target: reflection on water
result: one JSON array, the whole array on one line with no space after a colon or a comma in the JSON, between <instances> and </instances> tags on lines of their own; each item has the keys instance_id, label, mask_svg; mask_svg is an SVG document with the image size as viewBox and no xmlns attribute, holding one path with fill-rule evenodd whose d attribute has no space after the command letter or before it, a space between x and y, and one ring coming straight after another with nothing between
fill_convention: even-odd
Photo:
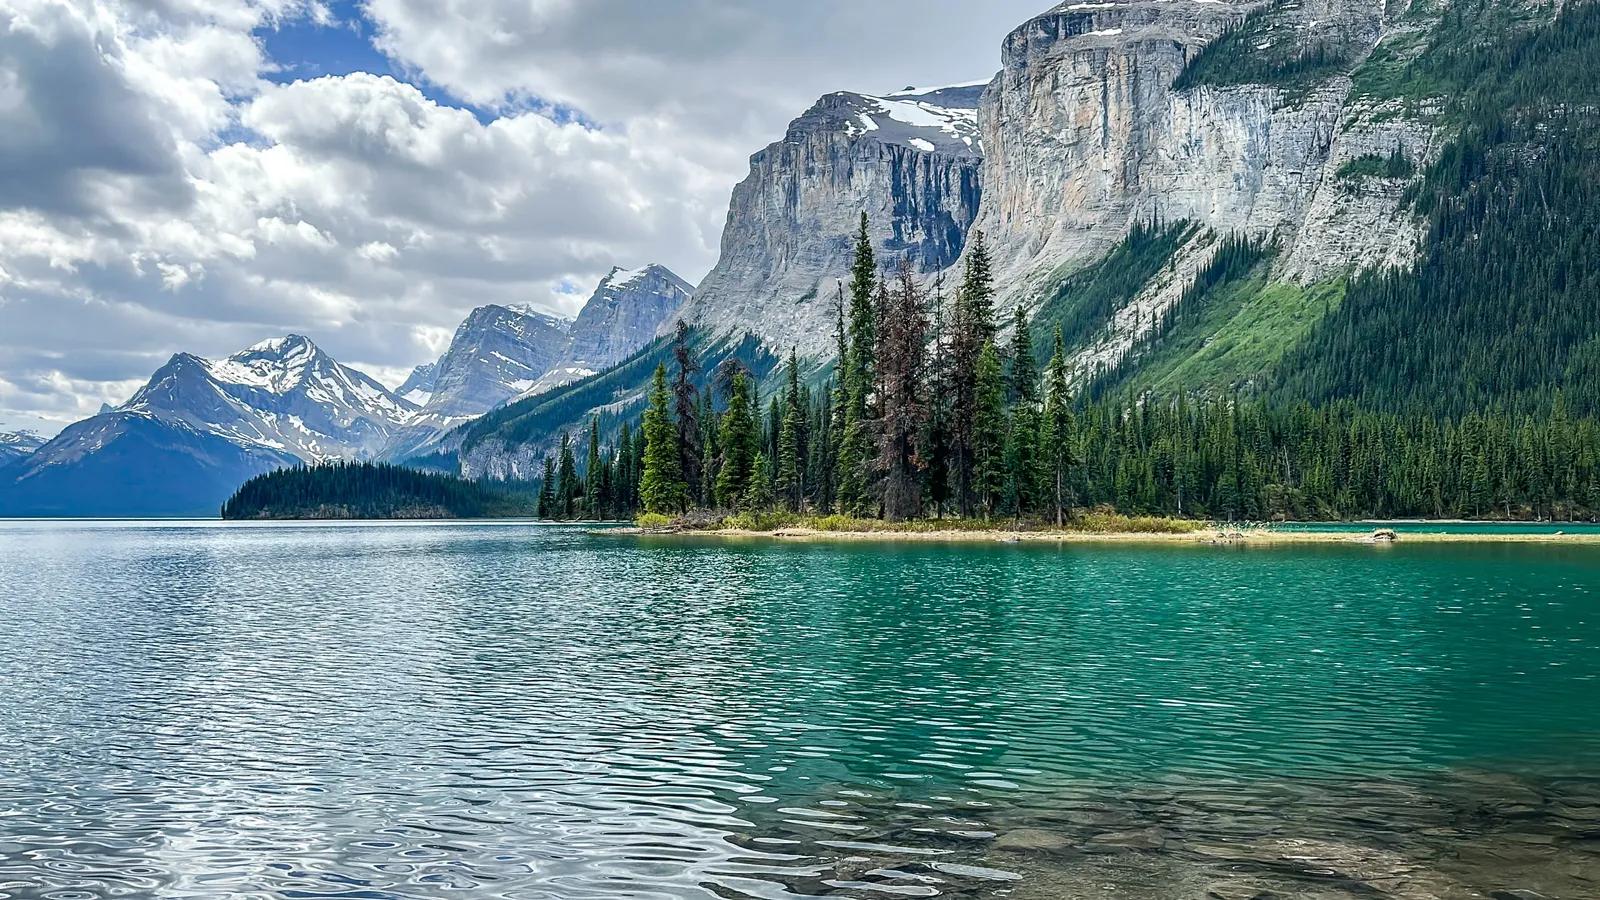
<instances>
[{"instance_id":1,"label":"reflection on water","mask_svg":"<svg viewBox=\"0 0 1600 900\"><path fill-rule=\"evenodd\" d=\"M747 545L649 541L533 527L149 527L0 523L0 609L8 651L0 657L0 897L623 897L946 896L1186 898L1363 897L1595 900L1600 879L1600 550L1537 547L1103 548Z\"/></svg>"}]
</instances>

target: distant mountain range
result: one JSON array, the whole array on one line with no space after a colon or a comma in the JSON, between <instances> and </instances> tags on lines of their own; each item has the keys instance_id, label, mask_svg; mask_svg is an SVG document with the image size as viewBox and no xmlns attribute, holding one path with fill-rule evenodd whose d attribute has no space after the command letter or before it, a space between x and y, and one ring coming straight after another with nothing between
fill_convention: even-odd
<instances>
[{"instance_id":1,"label":"distant mountain range","mask_svg":"<svg viewBox=\"0 0 1600 900\"><path fill-rule=\"evenodd\" d=\"M631 271L615 268L603 279L574 322L560 319L530 309L490 306L476 310L458 330L448 350L437 363L417 369L399 393L425 399L422 410L395 434L381 456L399 461L432 452L440 440L453 429L507 403L542 394L615 365L649 342L693 296L693 288L664 266L654 265Z\"/></svg>"},{"instance_id":2,"label":"distant mountain range","mask_svg":"<svg viewBox=\"0 0 1600 900\"><path fill-rule=\"evenodd\" d=\"M0 432L0 467L36 452L46 441L34 432L28 431Z\"/></svg>"},{"instance_id":3,"label":"distant mountain range","mask_svg":"<svg viewBox=\"0 0 1600 900\"><path fill-rule=\"evenodd\" d=\"M686 283L656 264L637 271L612 270L574 322L529 309L489 306L473 311L440 361L419 367L399 390L392 392L367 375L339 363L299 334L267 341L219 361L179 353L126 403L70 427L48 443L29 433L0 435L0 516L150 517L212 516L239 485L256 475L300 463L404 458L425 451L440 435L509 401L556 387L614 364L646 344L693 293Z\"/></svg>"},{"instance_id":4,"label":"distant mountain range","mask_svg":"<svg viewBox=\"0 0 1600 900\"><path fill-rule=\"evenodd\" d=\"M417 409L369 377L336 362L303 336L291 336L262 343L218 362L178 353L123 406L71 426L35 452L0 469L0 510L12 516L162 516L215 515L220 502L245 478L297 463L373 456Z\"/></svg>"}]
</instances>

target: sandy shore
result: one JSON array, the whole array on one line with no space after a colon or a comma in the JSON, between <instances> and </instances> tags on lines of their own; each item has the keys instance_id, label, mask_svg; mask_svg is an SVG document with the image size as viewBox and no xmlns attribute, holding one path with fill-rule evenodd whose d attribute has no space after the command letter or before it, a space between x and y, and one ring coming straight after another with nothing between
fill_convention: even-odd
<instances>
[{"instance_id":1,"label":"sandy shore","mask_svg":"<svg viewBox=\"0 0 1600 900\"><path fill-rule=\"evenodd\" d=\"M1147 533L1093 533L1068 531L942 530L827 531L798 527L759 532L730 529L716 531L630 528L596 532L611 535L695 538L711 538L784 542L1006 543L1103 544L1181 544L1211 546L1271 546L1325 544L1359 544L1379 546L1406 544L1503 544L1600 545L1600 534L1513 534L1477 533L1455 534L1404 532L1391 541L1374 537L1375 532L1353 525L1351 531L1331 532L1305 532L1258 529L1231 530L1207 529L1181 534Z\"/></svg>"}]
</instances>

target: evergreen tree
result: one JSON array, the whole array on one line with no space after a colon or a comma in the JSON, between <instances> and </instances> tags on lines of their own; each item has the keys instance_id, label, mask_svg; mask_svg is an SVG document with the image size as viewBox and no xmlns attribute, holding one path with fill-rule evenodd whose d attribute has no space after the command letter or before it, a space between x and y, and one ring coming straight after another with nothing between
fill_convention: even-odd
<instances>
[{"instance_id":1,"label":"evergreen tree","mask_svg":"<svg viewBox=\"0 0 1600 900\"><path fill-rule=\"evenodd\" d=\"M716 489L716 499L719 506L730 510L739 509L749 488L759 446L758 426L752 412L754 401L747 377L742 370L733 375L728 394L728 407L722 418L718 441L721 451Z\"/></svg>"},{"instance_id":2,"label":"evergreen tree","mask_svg":"<svg viewBox=\"0 0 1600 900\"><path fill-rule=\"evenodd\" d=\"M931 371L928 379L930 388L928 422L921 453L924 462L928 501L937 517L942 517L951 497L951 459L953 451L951 429L951 374L948 363L943 291L943 274L935 282L934 305L935 314Z\"/></svg>"},{"instance_id":3,"label":"evergreen tree","mask_svg":"<svg viewBox=\"0 0 1600 900\"><path fill-rule=\"evenodd\" d=\"M800 512L803 507L806 490L806 461L803 457L802 440L806 411L801 395L797 352L792 349L789 361L789 387L784 402L784 409L778 443L778 469L776 479L777 496L791 511Z\"/></svg>"},{"instance_id":4,"label":"evergreen tree","mask_svg":"<svg viewBox=\"0 0 1600 900\"><path fill-rule=\"evenodd\" d=\"M688 508L687 486L683 479L676 427L672 417L665 364L658 366L653 381L649 407L645 415L643 430L645 446L640 494L645 512L662 515L672 515L684 512Z\"/></svg>"},{"instance_id":5,"label":"evergreen tree","mask_svg":"<svg viewBox=\"0 0 1600 900\"><path fill-rule=\"evenodd\" d=\"M977 503L977 430L979 412L978 381L980 360L985 347L991 345L995 332L993 317L993 278L991 265L983 233L974 234L966 261L963 281L958 293L951 340L952 390L951 422L953 441L952 471L956 498L962 515L970 515Z\"/></svg>"},{"instance_id":6,"label":"evergreen tree","mask_svg":"<svg viewBox=\"0 0 1600 900\"><path fill-rule=\"evenodd\" d=\"M1039 443L1042 424L1039 406L1038 374L1027 315L1019 305L1015 311L1009 387L1009 391L1014 407L1007 438L1007 471L1006 508L1014 515L1021 517L1034 513L1039 507L1039 486L1042 476Z\"/></svg>"},{"instance_id":7,"label":"evergreen tree","mask_svg":"<svg viewBox=\"0 0 1600 900\"><path fill-rule=\"evenodd\" d=\"M606 466L602 462L598 417L591 421L583 491L583 505L585 517L596 521L604 516L605 508Z\"/></svg>"},{"instance_id":8,"label":"evergreen tree","mask_svg":"<svg viewBox=\"0 0 1600 900\"><path fill-rule=\"evenodd\" d=\"M559 518L556 500L556 465L554 457L548 454L544 457L543 470L537 504L537 517L543 519L554 520Z\"/></svg>"},{"instance_id":9,"label":"evergreen tree","mask_svg":"<svg viewBox=\"0 0 1600 900\"><path fill-rule=\"evenodd\" d=\"M1005 453L1006 436L1005 387L999 354L992 341L984 344L979 356L974 387L974 404L971 446L973 475L972 484L975 501L987 518L993 516L1003 495L1007 476Z\"/></svg>"},{"instance_id":10,"label":"evergreen tree","mask_svg":"<svg viewBox=\"0 0 1600 900\"><path fill-rule=\"evenodd\" d=\"M863 211L851 270L847 370L845 385L850 401L849 413L862 421L868 418L867 405L874 375L877 312L875 308L874 294L879 285L876 260L869 234L867 214Z\"/></svg>"},{"instance_id":11,"label":"evergreen tree","mask_svg":"<svg viewBox=\"0 0 1600 900\"><path fill-rule=\"evenodd\" d=\"M1073 501L1070 485L1071 468L1076 464L1072 447L1077 429L1073 414L1065 347L1061 329L1057 327L1055 334L1054 353L1047 370L1047 388L1041 428L1041 456L1049 490L1050 509L1058 526L1062 526Z\"/></svg>"},{"instance_id":12,"label":"evergreen tree","mask_svg":"<svg viewBox=\"0 0 1600 900\"><path fill-rule=\"evenodd\" d=\"M677 324L673 350L675 365L673 392L677 441L683 478L690 497L698 497L703 491L703 461L702 430L700 424L699 393L692 380L702 368L689 345L690 328L681 318Z\"/></svg>"},{"instance_id":13,"label":"evergreen tree","mask_svg":"<svg viewBox=\"0 0 1600 900\"><path fill-rule=\"evenodd\" d=\"M919 516L923 508L922 460L918 457L917 444L928 418L925 380L927 365L927 327L924 297L916 284L909 261L901 261L894 293L884 292L879 305L881 320L878 327L877 384L880 411L876 468L883 477L883 515L888 521L897 522Z\"/></svg>"},{"instance_id":14,"label":"evergreen tree","mask_svg":"<svg viewBox=\"0 0 1600 900\"><path fill-rule=\"evenodd\" d=\"M564 520L575 518L579 504L582 502L582 482L578 475L575 455L570 434L564 431L561 436L561 443L558 467L556 504L560 513L558 517Z\"/></svg>"},{"instance_id":15,"label":"evergreen tree","mask_svg":"<svg viewBox=\"0 0 1600 900\"><path fill-rule=\"evenodd\" d=\"M743 508L752 512L764 512L770 510L776 501L773 492L773 469L769 458L765 452L758 452L753 463L750 480L743 494L742 501Z\"/></svg>"}]
</instances>

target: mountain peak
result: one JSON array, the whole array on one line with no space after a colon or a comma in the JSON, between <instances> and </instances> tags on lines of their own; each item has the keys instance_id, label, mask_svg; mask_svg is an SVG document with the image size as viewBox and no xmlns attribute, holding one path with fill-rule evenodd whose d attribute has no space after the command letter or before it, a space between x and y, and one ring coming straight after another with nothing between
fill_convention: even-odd
<instances>
[{"instance_id":1,"label":"mountain peak","mask_svg":"<svg viewBox=\"0 0 1600 900\"><path fill-rule=\"evenodd\" d=\"M659 263L651 263L641 268L629 270L618 265L601 281L591 302L614 291L643 289L652 278L665 283L667 293L676 293L693 294L693 288L667 267Z\"/></svg>"}]
</instances>

